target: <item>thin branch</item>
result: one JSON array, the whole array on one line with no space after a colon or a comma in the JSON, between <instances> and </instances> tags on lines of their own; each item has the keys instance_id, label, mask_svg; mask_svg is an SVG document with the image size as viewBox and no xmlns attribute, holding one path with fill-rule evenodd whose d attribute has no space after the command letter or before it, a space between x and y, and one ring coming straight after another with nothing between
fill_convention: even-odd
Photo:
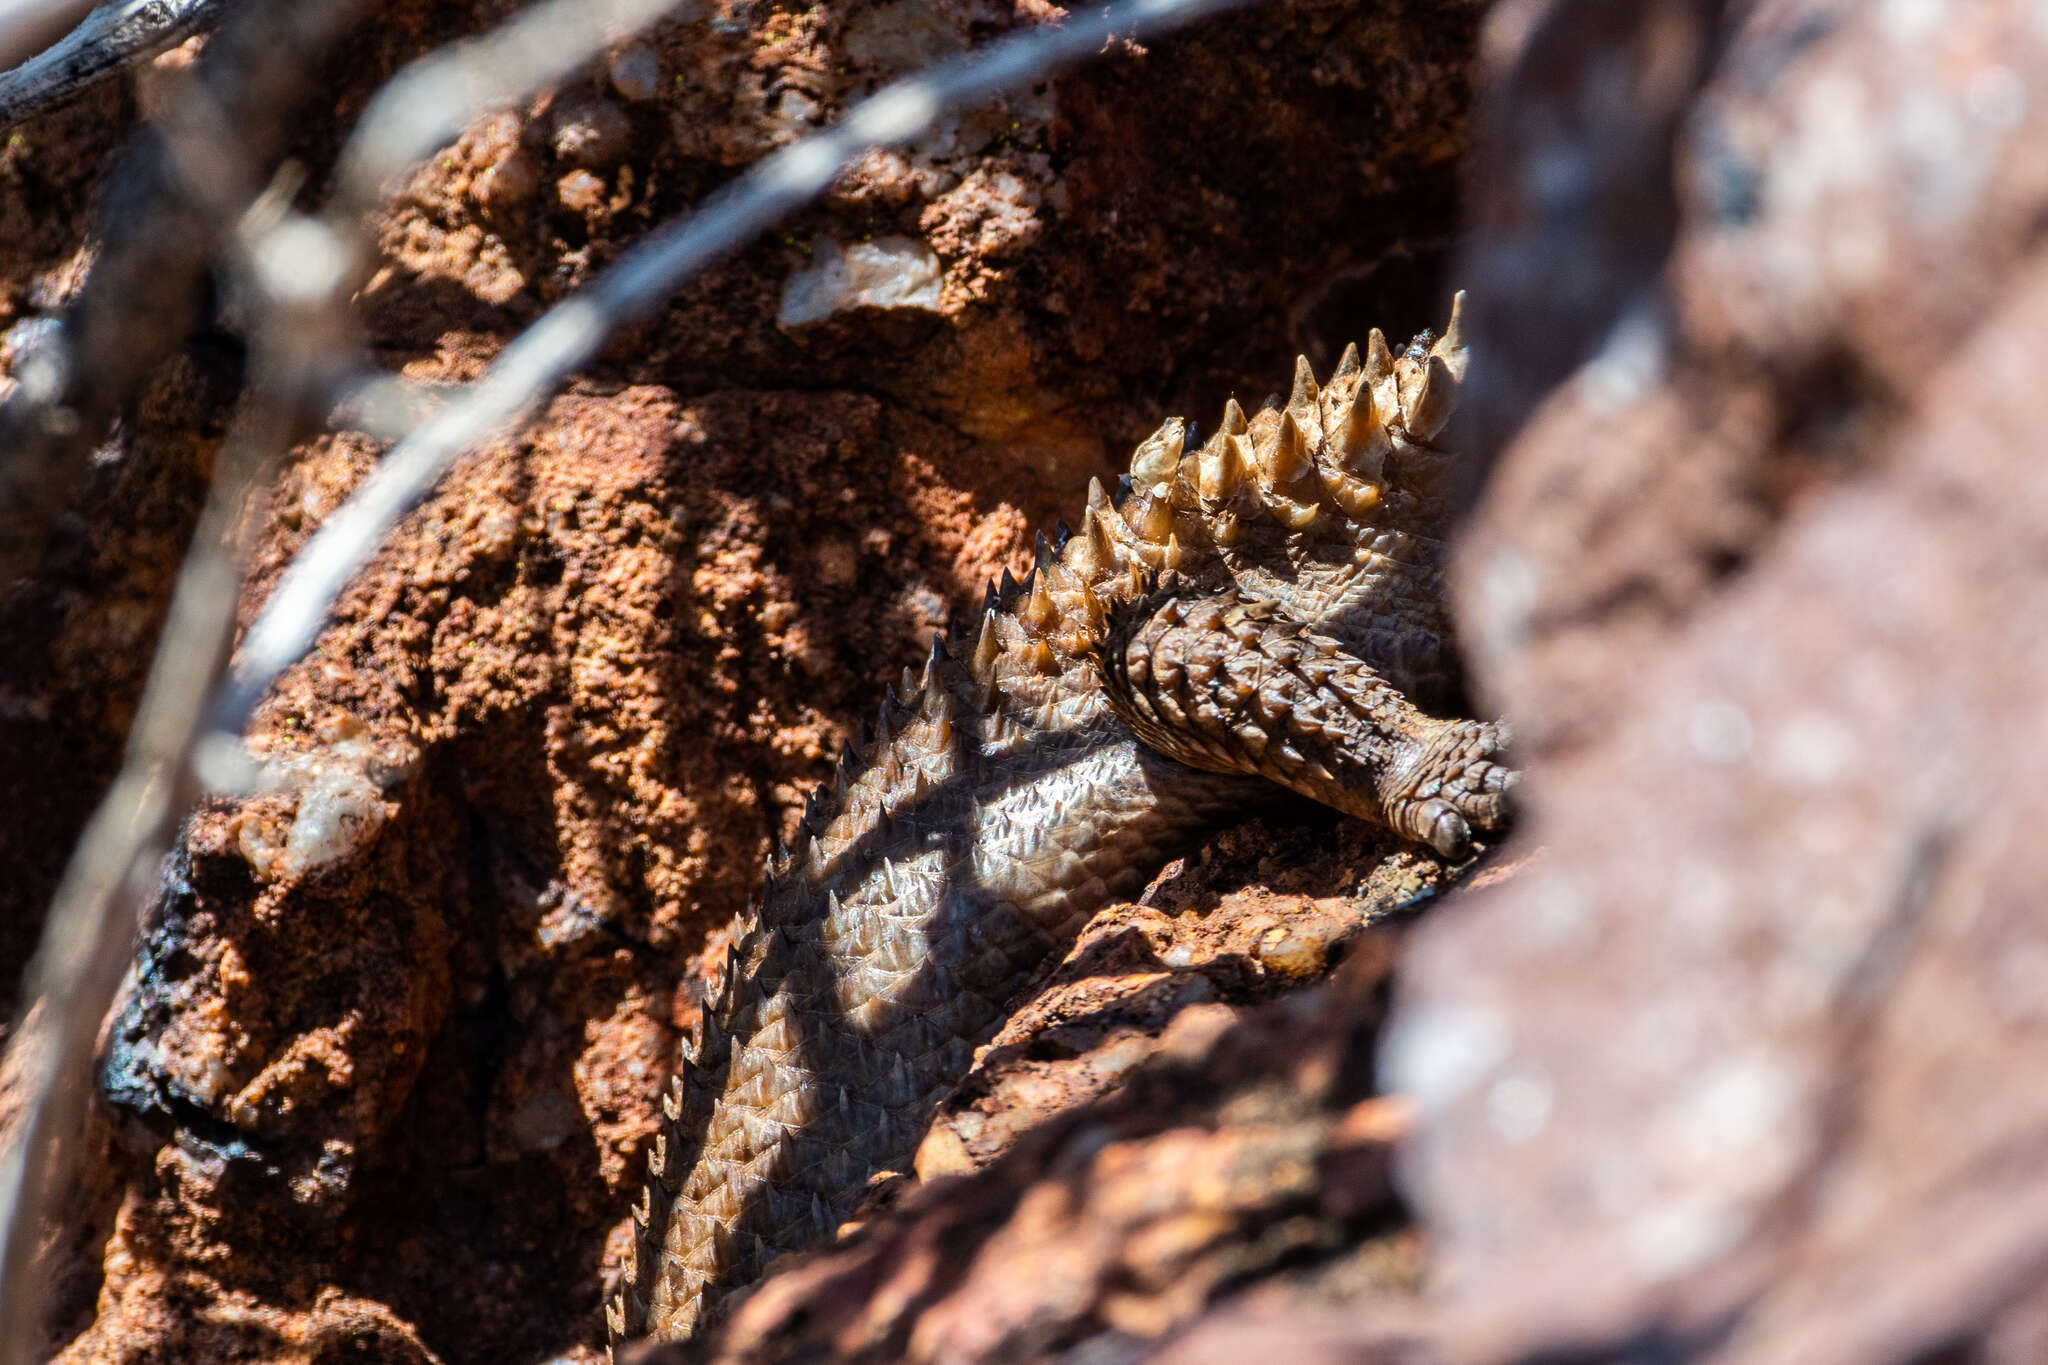
<instances>
[{"instance_id":1,"label":"thin branch","mask_svg":"<svg viewBox=\"0 0 2048 1365\"><path fill-rule=\"evenodd\" d=\"M205 278L234 219L199 201L156 129L145 129L115 175L104 202L101 255L60 327L25 356L16 388L0 406L0 588L31 569L109 424L192 327ZM265 182L291 128L289 114L309 92L304 73L360 0L255 0L231 14L199 63L197 84L174 107L202 113L219 135L208 160L259 186Z\"/></svg>"},{"instance_id":2,"label":"thin branch","mask_svg":"<svg viewBox=\"0 0 2048 1365\"><path fill-rule=\"evenodd\" d=\"M114 0L91 11L71 32L41 51L11 58L20 65L0 72L0 131L55 107L102 80L213 25L220 17L227 0ZM0 32L0 66L8 61L7 35ZM61 7L74 14L85 6L71 2Z\"/></svg>"},{"instance_id":3,"label":"thin branch","mask_svg":"<svg viewBox=\"0 0 2048 1365\"><path fill-rule=\"evenodd\" d=\"M291 184L256 195L249 149L230 134L236 115L282 116L221 102L220 91L274 95L297 84L291 59L308 48L272 50L222 37L213 59L259 65L266 75L197 84L168 110L140 180L159 193L137 195L136 222L162 233L150 212L171 208L200 229L177 259L194 279L224 246L253 308L252 382L226 446L177 586L121 771L87 827L57 892L26 984L32 1003L6 1057L21 1100L18 1122L0 1151L0 1365L27 1365L40 1343L37 1243L56 1191L65 1186L87 1095L92 1047L132 949L132 912L154 893L176 821L195 796L198 770L233 771L242 747L203 743L200 712L226 664L252 517L247 510L306 414L350 391L382 408L405 407L404 385L368 383L346 371L351 326L347 308L364 251L363 198L478 113L551 83L666 7L671 0L556 0L484 40L416 63L392 83L365 123L368 150L354 157L360 196L343 196L328 223L290 211ZM15 409L47 427L75 386L66 368L88 345L61 339L51 354L31 353L45 367L20 376L29 401ZM151 361L131 348L119 384L101 384L100 402L145 378ZM132 276L138 262L110 249L93 278ZM393 88L425 94L418 110L387 98ZM6 412L0 410L0 453L7 450ZM17 450L17 463L0 474L19 476L27 459Z\"/></svg>"},{"instance_id":4,"label":"thin branch","mask_svg":"<svg viewBox=\"0 0 2048 1365\"><path fill-rule=\"evenodd\" d=\"M90 821L55 897L26 983L34 1003L7 1056L22 1089L21 1120L0 1155L0 1365L27 1365L42 1327L36 1243L57 1191L66 1186L89 1087L91 1050L132 950L133 911L155 895L176 822L195 798L202 711L226 664L236 622L242 568L256 520L254 506L307 410L327 397L336 337L348 331L341 253L324 225L289 210L292 176L249 203L241 170L222 150L217 111L197 88L164 121L165 147L197 204L237 225L227 255L253 305L252 380L216 465L215 477L180 574L120 773Z\"/></svg>"},{"instance_id":5,"label":"thin branch","mask_svg":"<svg viewBox=\"0 0 2048 1365\"><path fill-rule=\"evenodd\" d=\"M190 304L150 290L194 285L227 239L258 311L254 382L216 464L215 478L176 587L120 772L99 805L65 871L25 982L32 1004L7 1054L22 1106L0 1156L0 1365L24 1365L35 1357L43 1324L37 1244L58 1192L68 1186L88 1089L92 1048L131 950L134 909L153 893L176 819L192 799L192 756L201 714L230 650L249 521L245 511L331 364L324 356L335 326L316 315L325 304L288 283L306 274L303 253L285 261L295 239L284 193L257 194L264 162L281 144L281 133L267 132L252 145L231 132L252 119L277 126L303 87L301 69L342 19L344 0L275 0L252 7L216 42L207 60L227 66L185 89L124 169L108 212L109 245L59 337L41 342L0 420L1 482L22 493L21 479L64 459L82 433L81 403L108 414L146 378L158 354L181 336ZM30 484L30 497L5 508L15 518L53 510L51 488ZM76 368L95 356L115 372L78 374ZM174 270L168 286L147 276L153 262ZM161 246L150 240L180 231L193 239ZM124 323L148 334L139 339L120 334ZM123 286L141 290L142 300L123 299Z\"/></svg>"},{"instance_id":6,"label":"thin branch","mask_svg":"<svg viewBox=\"0 0 2048 1365\"><path fill-rule=\"evenodd\" d=\"M43 1223L70 1182L72 1152L84 1112L96 1036L132 951L133 910L155 892L176 819L194 797L190 759L202 707L225 662L231 642L248 529L245 508L288 438L293 418L291 396L278 393L251 402L223 450L216 479L180 575L120 773L85 830L50 909L42 942L29 966L27 987L34 1004L8 1051L22 1083L20 1120L0 1154L0 1365L28 1365L35 1357L44 1320L37 1251Z\"/></svg>"},{"instance_id":7,"label":"thin branch","mask_svg":"<svg viewBox=\"0 0 2048 1365\"><path fill-rule=\"evenodd\" d=\"M842 168L867 150L915 138L947 109L976 102L1097 52L1114 35L1153 35L1250 2L1246 0L1126 0L1103 11L1008 36L976 54L956 58L896 82L858 105L837 125L775 152L706 201L697 212L653 230L579 294L561 303L509 344L487 373L393 448L354 494L325 523L287 569L243 643L233 679L211 716L221 738L236 735L277 676L310 648L335 600L403 515L421 501L456 457L515 425L594 358L613 331L648 316L687 281L823 191Z\"/></svg>"}]
</instances>

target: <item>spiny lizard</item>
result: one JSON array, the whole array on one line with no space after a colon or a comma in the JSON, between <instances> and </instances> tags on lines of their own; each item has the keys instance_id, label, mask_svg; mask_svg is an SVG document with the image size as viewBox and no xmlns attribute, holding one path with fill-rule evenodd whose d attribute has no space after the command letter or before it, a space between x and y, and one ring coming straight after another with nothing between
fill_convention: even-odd
<instances>
[{"instance_id":1,"label":"spiny lizard","mask_svg":"<svg viewBox=\"0 0 2048 1365\"><path fill-rule=\"evenodd\" d=\"M809 800L795 846L771 859L757 915L736 933L723 976L668 1094L636 1220L636 1246L606 1313L612 1339L691 1336L775 1255L819 1243L853 1212L871 1174L909 1159L938 1101L963 1075L1021 983L1108 901L1128 894L1205 830L1282 785L1455 856L1507 818L1502 726L1435 715L1457 692L1441 578L1453 456L1433 445L1450 417L1467 362L1455 306L1443 338L1422 334L1396 359L1376 329L1363 356L1350 347L1324 387L1300 359L1289 396L1248 417L1234 400L1209 441L1193 449L1184 422L1170 419L1137 448L1116 499L1093 480L1079 530L1040 542L1034 570L991 587L975 627L934 645L926 666L884 700L871 737L844 753L833 783Z\"/></svg>"}]
</instances>

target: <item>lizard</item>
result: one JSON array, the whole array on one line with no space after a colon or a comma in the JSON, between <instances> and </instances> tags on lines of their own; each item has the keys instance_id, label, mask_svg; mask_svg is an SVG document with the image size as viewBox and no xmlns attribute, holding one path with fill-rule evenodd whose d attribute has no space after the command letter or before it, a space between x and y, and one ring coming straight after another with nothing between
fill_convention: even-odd
<instances>
[{"instance_id":1,"label":"lizard","mask_svg":"<svg viewBox=\"0 0 2048 1365\"><path fill-rule=\"evenodd\" d=\"M873 1173L906 1163L940 1099L963 1075L1037 965L1072 941L1089 918L1227 817L1283 788L1376 822L1451 859L1468 854L1475 833L1504 827L1512 783L1503 724L1440 714L1457 699L1455 653L1441 585L1455 456L1440 443L1468 366L1457 298L1442 337L1423 332L1396 358L1379 330L1347 350L1324 385L1300 357L1289 394L1249 417L1233 398L1205 443L1172 417L1137 447L1115 497L1093 478L1078 530L1039 536L1032 570L989 585L978 619L935 641L921 672L907 670L858 744L845 745L833 780L809 798L794 841L770 857L757 907L734 931L722 972L664 1099L634 1220L634 1243L605 1311L609 1340L688 1339L715 1323L723 1300L780 1254L825 1242L854 1212Z\"/></svg>"}]
</instances>

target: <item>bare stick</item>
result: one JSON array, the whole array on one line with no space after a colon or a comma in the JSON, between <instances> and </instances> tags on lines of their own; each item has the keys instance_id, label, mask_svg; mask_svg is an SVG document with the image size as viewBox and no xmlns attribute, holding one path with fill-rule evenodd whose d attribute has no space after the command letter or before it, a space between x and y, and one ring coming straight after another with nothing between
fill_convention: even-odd
<instances>
[{"instance_id":1,"label":"bare stick","mask_svg":"<svg viewBox=\"0 0 2048 1365\"><path fill-rule=\"evenodd\" d=\"M420 502L456 457L519 421L592 360L613 330L649 315L685 281L823 191L842 167L867 150L914 138L946 109L975 102L1096 52L1111 36L1157 34L1249 0L1127 0L1103 11L1005 37L981 52L950 60L893 84L861 103L834 127L782 148L714 195L697 212L654 230L579 294L560 304L509 344L491 369L390 451L363 484L325 523L287 569L243 643L235 673L211 719L223 736L235 735L277 675L310 648L337 596L405 513Z\"/></svg>"},{"instance_id":2,"label":"bare stick","mask_svg":"<svg viewBox=\"0 0 2048 1365\"><path fill-rule=\"evenodd\" d=\"M243 508L291 430L290 402L257 402L226 443L215 483L180 575L119 776L86 828L51 907L43 939L28 969L28 990L35 1003L9 1050L23 1088L18 1124L0 1154L0 1365L30 1365L44 1321L36 1256L43 1223L71 1179L71 1152L83 1114L95 1038L131 952L133 911L153 894L177 816L191 802L190 756L203 705L223 665L232 639L246 529Z\"/></svg>"},{"instance_id":3,"label":"bare stick","mask_svg":"<svg viewBox=\"0 0 2048 1365\"><path fill-rule=\"evenodd\" d=\"M290 185L254 201L250 169L208 84L193 88L165 117L155 176L179 189L178 205L212 232L190 248L189 263L202 269L223 241L252 297L257 326L251 349L255 380L226 447L178 583L121 772L89 824L61 883L26 984L33 1003L6 1057L21 1100L17 1123L0 1150L0 1365L25 1365L41 1343L36 1244L57 1190L69 1181L72 1140L82 1120L93 1043L132 947L131 913L154 893L177 819L194 797L202 706L226 663L251 520L246 509L305 413L334 396L347 352L348 302L362 245L361 212L378 186L478 112L555 80L667 6L670 0L608 0L596 6L556 0L486 39L418 62L389 86L421 95L419 109L386 98L365 122L369 150L355 158L360 194L339 204L336 222L325 223L289 212ZM23 379L44 412L58 411L67 351Z\"/></svg>"},{"instance_id":4,"label":"bare stick","mask_svg":"<svg viewBox=\"0 0 2048 1365\"><path fill-rule=\"evenodd\" d=\"M0 72L0 131L51 109L107 77L206 28L218 20L227 0L114 0L97 8L60 40L29 58L14 57L21 65ZM0 33L0 65L8 61L6 36Z\"/></svg>"},{"instance_id":5,"label":"bare stick","mask_svg":"<svg viewBox=\"0 0 2048 1365\"><path fill-rule=\"evenodd\" d=\"M186 335L196 314L200 285L234 216L217 214L196 199L158 134L145 130L113 178L104 205L103 249L85 285L55 333L36 344L16 376L20 384L0 406L0 588L31 568L115 413L133 399L151 372ZM288 116L307 92L304 71L360 0L255 0L231 14L199 65L198 88L178 105L201 110L222 138L208 156L209 167L228 167L258 187L266 180L291 125Z\"/></svg>"},{"instance_id":6,"label":"bare stick","mask_svg":"<svg viewBox=\"0 0 2048 1365\"><path fill-rule=\"evenodd\" d=\"M154 896L177 819L196 795L195 756L204 704L225 666L235 627L242 567L254 525L253 505L308 408L325 398L333 365L333 338L348 329L341 253L323 225L287 209L294 178L246 204L240 170L221 156L216 115L198 90L166 120L166 146L197 202L216 216L237 221L230 256L254 305L253 380L216 465L216 475L180 574L120 773L88 825L57 892L27 982L34 1004L6 1056L23 1100L16 1128L0 1151L0 1365L26 1365L39 1343L37 1237L71 1175L71 1156L86 1101L93 1044L131 952L133 911Z\"/></svg>"},{"instance_id":7,"label":"bare stick","mask_svg":"<svg viewBox=\"0 0 2048 1365\"><path fill-rule=\"evenodd\" d=\"M262 75L218 71L182 92L157 135L122 172L131 199L110 209L109 245L72 317L82 339L43 344L0 420L0 450L13 459L0 483L33 473L83 435L75 402L91 398L108 412L145 378L157 355L183 331L176 312L145 277L152 262L167 264L188 287L212 262L218 243L233 230L264 331L255 352L255 383L218 460L215 480L178 581L121 769L66 868L26 982L33 1004L7 1055L22 1105L0 1156L0 1365L27 1365L39 1347L43 1318L36 1252L46 1217L69 1182L96 1035L130 952L133 910L153 892L176 818L191 801L190 759L204 702L221 671L231 642L248 518L244 510L330 364L323 358L330 331L303 297L275 285L304 274L300 259L260 268L293 242L283 194L257 200L252 148L229 133L239 120L278 124L299 88L298 67L340 19L341 0L279 0L254 7L209 56L212 61L261 67ZM97 354L85 341L102 339L113 375L77 375L66 370ZM31 504L6 507L16 517L51 507L50 488L30 486ZM183 230L196 239L161 247L148 239ZM140 340L121 335L124 313L138 330L156 330ZM146 291L140 301L120 297L123 285ZM275 152L274 132L255 149Z\"/></svg>"}]
</instances>

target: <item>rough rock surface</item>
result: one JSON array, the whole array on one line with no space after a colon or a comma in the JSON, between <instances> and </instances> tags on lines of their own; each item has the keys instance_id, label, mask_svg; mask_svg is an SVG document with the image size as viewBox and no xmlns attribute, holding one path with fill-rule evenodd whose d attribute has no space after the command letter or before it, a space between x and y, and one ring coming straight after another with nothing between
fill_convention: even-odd
<instances>
[{"instance_id":1,"label":"rough rock surface","mask_svg":"<svg viewBox=\"0 0 2048 1365\"><path fill-rule=\"evenodd\" d=\"M1064 960L1045 974L942 1111L916 1157L914 1178L879 1179L871 1204L887 1207L843 1231L839 1250L784 1259L707 1350L715 1360L843 1359L920 1361L1059 1357L1128 1359L1252 1282L1291 1302L1340 1303L1366 1292L1395 1299L1414 1293L1422 1268L1420 1239L1390 1187L1389 1154L1409 1123L1406 1100L1378 1092L1373 1057L1404 926L1445 884L1442 867L1346 821L1330 840L1306 830L1281 838L1257 823L1229 832L1192 865L1171 866L1138 903L1104 910ZM1513 874L1507 867L1479 871L1474 886ZM1304 990L1340 963L1334 983Z\"/></svg>"},{"instance_id":2,"label":"rough rock surface","mask_svg":"<svg viewBox=\"0 0 2048 1365\"><path fill-rule=\"evenodd\" d=\"M1527 832L1547 853L1528 874L1433 919L1414 941L1386 1062L1418 1102L1418 1132L1401 1165L1432 1245L1447 1350L1462 1359L1525 1359L1548 1350L1756 1362L2040 1360L2048 1114L2031 1074L2048 1005L2038 769L2045 733L2038 684L2048 660L2048 502L2038 370L2048 350L2048 32L2035 5L1774 3L1734 12L1681 126L1669 261L1501 457L1466 546L1463 600L1483 692L1514 718L1537 773ZM1612 87L1612 49L1504 86L1530 124L1559 130L1574 90ZM1599 160L1604 142L1560 136L1543 154ZM1516 184L1514 165L1491 165L1490 182Z\"/></svg>"},{"instance_id":3,"label":"rough rock surface","mask_svg":"<svg viewBox=\"0 0 2048 1365\"><path fill-rule=\"evenodd\" d=\"M1155 1350L1062 1303L1064 1252L1118 1206L1071 1129L1050 1124L973 1181L908 1203L895 1227L771 1279L734 1326L734 1353L794 1343L852 1356L882 1341L960 1358L1415 1360L2033 1361L2044 1356L2043 1109L2031 1076L2047 995L2037 825L2048 513L2036 372L2048 350L2048 258L2041 253L2048 33L2029 6L1767 4L1719 17L1714 6L1503 6L1490 36L1500 120L1519 126L1478 165L1479 198L1557 191L1542 208L1584 245L1579 262L1490 299L1481 316L1573 319L1556 352L1524 354L1510 325L1474 343L1514 372L1570 372L1501 455L1467 542L1464 597L1481 689L1529 735L1531 865L1425 919L1405 957L1381 1081L1413 1098L1416 1129L1395 1162L1427 1243L1424 1295L1403 1301L1367 1285L1322 1302L1275 1276L1214 1306ZM1527 246L1536 215L1481 211L1474 276ZM1202 1112L1190 1085L1147 1119L1167 1129ZM998 1264L1013 1272L1001 1302L973 1293ZM891 1319L887 1289L939 1287ZM987 1239L945 1240L975 1215L998 1221ZM1136 1237L1073 1278L1090 1290ZM1002 1337L1021 1318L1067 1337ZM875 1286L864 1316L834 1296ZM1570 276L1609 282L1560 299ZM825 1314L813 1336L795 1306Z\"/></svg>"},{"instance_id":4,"label":"rough rock surface","mask_svg":"<svg viewBox=\"0 0 2048 1365\"><path fill-rule=\"evenodd\" d=\"M67 1359L590 1359L674 1042L771 845L876 693L1001 567L1023 568L1031 538L1168 411L1216 412L1233 390L1255 402L1303 349L1325 369L1370 320L1402 333L1440 318L1447 295L1431 274L1450 235L1478 6L1293 2L1105 60L854 168L825 201L711 274L618 344L526 434L470 457L350 592L330 630L256 721L266 790L194 816L145 931L135 981L109 1031L84 1206L48 1329ZM378 227L386 261L358 300L372 356L423 385L471 380L507 339L651 225L896 74L1056 10L903 0L889 5L698 5L532 106L483 121L424 167ZM26 950L72 834L112 769L176 558L240 370L230 342L197 341L109 448L72 542L6 597L6 801L36 816L5 831L4 947ZM34 230L0 233L0 326L18 346L87 268L95 177L133 111L133 91L111 86L19 130L0 155L1 211ZM484 27L510 5L381 4L317 80L297 148L316 194L340 137L381 77L440 40ZM347 432L299 448L277 480L243 607L246 621L292 553L375 462L377 446ZM819 253L892 237L922 242L943 269L909 295L779 326L779 302Z\"/></svg>"}]
</instances>

